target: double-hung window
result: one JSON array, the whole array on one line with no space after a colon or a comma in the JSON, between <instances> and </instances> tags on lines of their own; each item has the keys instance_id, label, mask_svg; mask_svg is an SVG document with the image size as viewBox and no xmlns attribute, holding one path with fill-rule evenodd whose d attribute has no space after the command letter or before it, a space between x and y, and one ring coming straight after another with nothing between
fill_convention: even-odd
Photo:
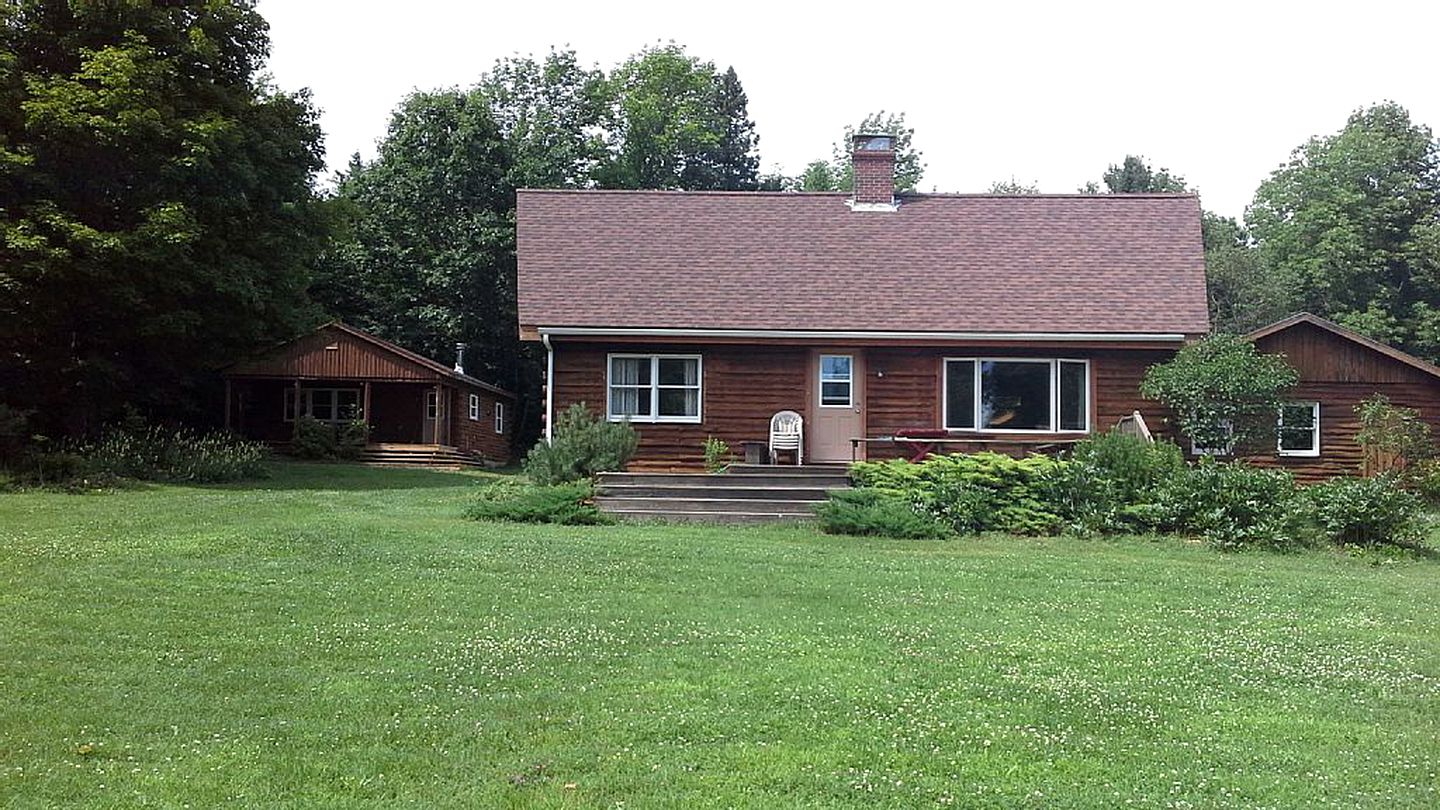
<instances>
[{"instance_id":1,"label":"double-hung window","mask_svg":"<svg viewBox=\"0 0 1440 810\"><path fill-rule=\"evenodd\" d=\"M1298 402L1284 404L1280 407L1278 419L1278 453L1282 456L1307 457L1318 457L1320 453L1320 407L1318 402Z\"/></svg>"},{"instance_id":2,"label":"double-hung window","mask_svg":"<svg viewBox=\"0 0 1440 810\"><path fill-rule=\"evenodd\" d=\"M494 418L494 432L502 435L505 431L505 403L497 401L495 405Z\"/></svg>"},{"instance_id":3,"label":"double-hung window","mask_svg":"<svg viewBox=\"0 0 1440 810\"><path fill-rule=\"evenodd\" d=\"M949 358L944 361L944 426L951 430L1014 432L1088 432L1090 423L1090 377L1088 360L1016 358Z\"/></svg>"},{"instance_id":4,"label":"double-hung window","mask_svg":"<svg viewBox=\"0 0 1440 810\"><path fill-rule=\"evenodd\" d=\"M478 421L480 418L481 405L479 395L471 393L468 398L468 418L473 421Z\"/></svg>"},{"instance_id":5,"label":"double-hung window","mask_svg":"<svg viewBox=\"0 0 1440 810\"><path fill-rule=\"evenodd\" d=\"M607 394L607 416L612 421L699 423L701 418L702 363L699 355L659 355L613 354L608 357Z\"/></svg>"}]
</instances>

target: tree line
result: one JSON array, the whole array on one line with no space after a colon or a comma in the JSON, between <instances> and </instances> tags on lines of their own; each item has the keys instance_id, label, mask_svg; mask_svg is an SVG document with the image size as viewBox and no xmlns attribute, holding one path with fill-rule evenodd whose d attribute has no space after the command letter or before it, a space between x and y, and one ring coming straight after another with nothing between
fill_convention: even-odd
<instances>
[{"instance_id":1,"label":"tree line","mask_svg":"<svg viewBox=\"0 0 1440 810\"><path fill-rule=\"evenodd\" d=\"M768 191L848 191L850 135L885 130L897 136L897 188L918 190L926 166L902 113L865 115L795 175L760 170L760 146L739 75L669 43L649 46L607 70L584 64L573 49L500 59L470 87L416 92L399 101L373 160L353 158L328 189L318 185L323 139L309 94L281 92L263 77L269 34L252 1L106 4L19 0L0 6L0 402L34 412L38 427L54 432L85 433L129 407L156 418L213 419L216 368L335 316L443 361L457 340L469 343L469 370L536 399L539 377L535 350L519 343L515 327L515 189L524 187ZM1302 308L1434 360L1440 353L1440 144L1400 106L1387 102L1356 111L1338 132L1307 140L1259 187L1243 221L1205 213L1203 225L1212 320L1221 330L1242 331ZM1127 155L1080 191L1088 194L1188 191L1185 177ZM1012 178L994 183L991 193L1038 193Z\"/></svg>"}]
</instances>

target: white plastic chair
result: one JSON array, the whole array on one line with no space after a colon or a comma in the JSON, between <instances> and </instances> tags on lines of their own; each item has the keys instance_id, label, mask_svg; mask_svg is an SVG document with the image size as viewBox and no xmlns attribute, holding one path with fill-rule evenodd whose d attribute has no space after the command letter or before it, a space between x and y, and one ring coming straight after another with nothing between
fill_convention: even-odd
<instances>
[{"instance_id":1,"label":"white plastic chair","mask_svg":"<svg viewBox=\"0 0 1440 810\"><path fill-rule=\"evenodd\" d=\"M792 450L796 453L796 466L803 466L803 419L797 412L786 410L773 415L770 422L769 445L769 455L771 464L777 464L777 451Z\"/></svg>"}]
</instances>

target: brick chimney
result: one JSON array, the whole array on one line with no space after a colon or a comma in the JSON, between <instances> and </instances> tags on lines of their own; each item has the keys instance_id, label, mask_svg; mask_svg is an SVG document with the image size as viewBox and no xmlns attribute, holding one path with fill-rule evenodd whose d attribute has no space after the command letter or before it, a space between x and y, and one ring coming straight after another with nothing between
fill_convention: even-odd
<instances>
[{"instance_id":1,"label":"brick chimney","mask_svg":"<svg viewBox=\"0 0 1440 810\"><path fill-rule=\"evenodd\" d=\"M859 210L894 210L896 204L894 178L896 159L894 135L886 133L862 133L854 135L852 157L854 182L852 208Z\"/></svg>"}]
</instances>

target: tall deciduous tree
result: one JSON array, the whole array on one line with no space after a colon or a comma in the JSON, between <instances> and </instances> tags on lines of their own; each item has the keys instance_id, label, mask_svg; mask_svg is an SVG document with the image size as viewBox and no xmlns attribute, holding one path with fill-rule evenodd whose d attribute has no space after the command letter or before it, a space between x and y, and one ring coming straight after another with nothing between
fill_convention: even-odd
<instances>
[{"instance_id":1,"label":"tall deciduous tree","mask_svg":"<svg viewBox=\"0 0 1440 810\"><path fill-rule=\"evenodd\" d=\"M499 60L477 85L484 95L511 157L510 184L517 188L557 188L589 186L592 172L606 157L604 137L599 133L605 120L608 100L602 71L583 67L573 50L551 50L542 60L530 55Z\"/></svg>"},{"instance_id":2,"label":"tall deciduous tree","mask_svg":"<svg viewBox=\"0 0 1440 810\"><path fill-rule=\"evenodd\" d=\"M347 227L327 257L313 294L327 309L353 323L429 356L448 359L456 341L468 343L467 370L483 378L514 386L518 350L515 319L513 191L509 155L483 92L446 91L412 94L396 110L374 162L353 162L338 184L335 206Z\"/></svg>"},{"instance_id":3,"label":"tall deciduous tree","mask_svg":"<svg viewBox=\"0 0 1440 810\"><path fill-rule=\"evenodd\" d=\"M754 189L758 182L757 138L748 116L746 97L733 70L719 75L712 63L699 61L674 44L641 51L614 70L607 81L611 105L609 128L610 157L593 175L600 186L612 188L676 188L692 190Z\"/></svg>"},{"instance_id":4,"label":"tall deciduous tree","mask_svg":"<svg viewBox=\"0 0 1440 810\"><path fill-rule=\"evenodd\" d=\"M269 49L266 24L248 0L102 3L25 0L0 4L0 347L0 395L12 404L37 409L44 428L82 433L127 403L158 416L194 414L205 403L199 392L217 365L269 341L290 336L316 316L305 297L309 265L325 234L312 189L312 174L322 168L321 133L307 95L278 93L258 76Z\"/></svg>"},{"instance_id":5,"label":"tall deciduous tree","mask_svg":"<svg viewBox=\"0 0 1440 810\"><path fill-rule=\"evenodd\" d=\"M1114 194L1129 193L1181 193L1189 190L1184 178L1171 173L1167 168L1153 169L1143 156L1127 155L1120 164L1111 164L1102 177L1103 191L1100 184L1089 182L1080 189L1081 193L1091 194L1108 193Z\"/></svg>"},{"instance_id":6,"label":"tall deciduous tree","mask_svg":"<svg viewBox=\"0 0 1440 810\"><path fill-rule=\"evenodd\" d=\"M1384 103L1352 113L1344 128L1334 135L1313 138L1293 152L1291 159L1260 186L1247 219L1267 263L1284 287L1292 307L1319 313L1369 335L1433 359L1440 358L1440 145L1428 128L1413 122L1405 109L1396 103Z\"/></svg>"}]
</instances>

